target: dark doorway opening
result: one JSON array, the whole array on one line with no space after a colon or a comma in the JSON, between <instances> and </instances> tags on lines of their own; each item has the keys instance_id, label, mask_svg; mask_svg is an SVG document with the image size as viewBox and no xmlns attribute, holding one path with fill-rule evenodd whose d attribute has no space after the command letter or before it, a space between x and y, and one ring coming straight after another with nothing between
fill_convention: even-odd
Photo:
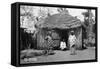
<instances>
[{"instance_id":1,"label":"dark doorway opening","mask_svg":"<svg viewBox=\"0 0 100 69\"><path fill-rule=\"evenodd\" d=\"M66 46L68 46L68 30L64 29L63 30L59 30L58 32L60 37L61 42L63 39L66 43Z\"/></svg>"}]
</instances>

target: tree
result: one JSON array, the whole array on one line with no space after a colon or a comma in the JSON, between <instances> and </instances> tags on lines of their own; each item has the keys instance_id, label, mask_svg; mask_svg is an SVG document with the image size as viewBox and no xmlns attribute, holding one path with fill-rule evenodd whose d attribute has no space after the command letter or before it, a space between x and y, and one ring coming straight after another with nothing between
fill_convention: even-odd
<instances>
[{"instance_id":1,"label":"tree","mask_svg":"<svg viewBox=\"0 0 100 69\"><path fill-rule=\"evenodd\" d=\"M35 34L33 34L35 30L36 30L34 25L35 23L35 17L33 13L34 9L34 7L32 6L20 6L20 28L24 30L20 31L20 32L22 36L21 37L20 36L21 40L22 45L23 43L22 48L25 46L26 48L30 48L32 44L34 41L33 39L35 38L32 39L32 36Z\"/></svg>"},{"instance_id":2,"label":"tree","mask_svg":"<svg viewBox=\"0 0 100 69\"><path fill-rule=\"evenodd\" d=\"M82 13L84 16L84 24L83 25L85 29L86 38L87 38L89 43L91 43L94 37L95 37L93 31L93 26L95 21L93 19L93 14L89 8L86 12Z\"/></svg>"},{"instance_id":3,"label":"tree","mask_svg":"<svg viewBox=\"0 0 100 69\"><path fill-rule=\"evenodd\" d=\"M57 8L57 10L59 13L63 13L68 14L69 13L67 9L68 8Z\"/></svg>"}]
</instances>

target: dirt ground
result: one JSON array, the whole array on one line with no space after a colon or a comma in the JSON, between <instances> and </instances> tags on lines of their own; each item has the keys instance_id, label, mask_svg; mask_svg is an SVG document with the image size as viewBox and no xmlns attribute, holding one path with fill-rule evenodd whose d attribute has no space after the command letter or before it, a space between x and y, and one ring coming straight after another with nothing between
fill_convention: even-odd
<instances>
[{"instance_id":1,"label":"dirt ground","mask_svg":"<svg viewBox=\"0 0 100 69\"><path fill-rule=\"evenodd\" d=\"M56 53L54 55L42 56L33 57L31 58L27 61L27 57L26 59L21 59L20 62L21 64L32 63L37 63L50 62L64 61L70 61L83 60L88 60L95 59L95 48L93 47L88 47L88 49L83 50L79 50L75 51L78 53L75 55L70 55L70 50L65 51L57 50L53 51ZM30 51L32 51L31 49Z\"/></svg>"}]
</instances>

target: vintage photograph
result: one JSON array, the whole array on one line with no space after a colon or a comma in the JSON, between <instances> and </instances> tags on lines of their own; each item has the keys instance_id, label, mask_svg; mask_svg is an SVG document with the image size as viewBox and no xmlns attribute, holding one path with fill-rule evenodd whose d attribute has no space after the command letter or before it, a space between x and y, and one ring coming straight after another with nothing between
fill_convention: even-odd
<instances>
[{"instance_id":1,"label":"vintage photograph","mask_svg":"<svg viewBox=\"0 0 100 69\"><path fill-rule=\"evenodd\" d=\"M96 55L96 34L96 10L94 9L86 9L76 8L54 7L38 6L20 5L20 42L20 64L37 63L53 62L68 61L88 60L94 60Z\"/></svg>"}]
</instances>

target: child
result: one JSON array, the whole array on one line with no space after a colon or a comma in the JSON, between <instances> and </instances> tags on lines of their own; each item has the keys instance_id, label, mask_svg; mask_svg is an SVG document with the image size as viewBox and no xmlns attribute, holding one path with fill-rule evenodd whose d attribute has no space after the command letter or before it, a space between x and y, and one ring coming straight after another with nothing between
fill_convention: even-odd
<instances>
[{"instance_id":1,"label":"child","mask_svg":"<svg viewBox=\"0 0 100 69\"><path fill-rule=\"evenodd\" d=\"M60 48L61 50L65 50L66 48L66 44L64 40L60 42Z\"/></svg>"}]
</instances>

